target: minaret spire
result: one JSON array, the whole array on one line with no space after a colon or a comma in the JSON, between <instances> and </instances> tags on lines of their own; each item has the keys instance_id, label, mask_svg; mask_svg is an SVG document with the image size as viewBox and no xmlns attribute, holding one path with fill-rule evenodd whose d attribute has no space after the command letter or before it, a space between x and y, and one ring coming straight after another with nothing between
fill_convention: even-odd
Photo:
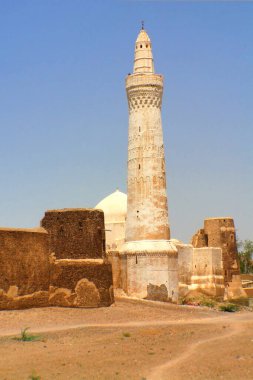
<instances>
[{"instance_id":1,"label":"minaret spire","mask_svg":"<svg viewBox=\"0 0 253 380\"><path fill-rule=\"evenodd\" d=\"M140 31L135 44L135 48L134 67L133 72L136 73L154 73L154 67L152 51L152 46L151 41L145 29L144 28L144 23L142 20L142 28Z\"/></svg>"}]
</instances>

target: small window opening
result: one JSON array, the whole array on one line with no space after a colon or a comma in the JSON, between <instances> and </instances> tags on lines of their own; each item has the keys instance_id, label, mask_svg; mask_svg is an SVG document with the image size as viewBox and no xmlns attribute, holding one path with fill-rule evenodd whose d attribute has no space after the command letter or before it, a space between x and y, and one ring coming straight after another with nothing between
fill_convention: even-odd
<instances>
[{"instance_id":1,"label":"small window opening","mask_svg":"<svg viewBox=\"0 0 253 380\"><path fill-rule=\"evenodd\" d=\"M138 259L136 254L136 264L138 264Z\"/></svg>"},{"instance_id":2,"label":"small window opening","mask_svg":"<svg viewBox=\"0 0 253 380\"><path fill-rule=\"evenodd\" d=\"M142 48L142 45L140 45L140 48Z\"/></svg>"},{"instance_id":3,"label":"small window opening","mask_svg":"<svg viewBox=\"0 0 253 380\"><path fill-rule=\"evenodd\" d=\"M139 168L140 170L141 166L139 163Z\"/></svg>"},{"instance_id":4,"label":"small window opening","mask_svg":"<svg viewBox=\"0 0 253 380\"><path fill-rule=\"evenodd\" d=\"M147 43L146 48L148 48L148 44Z\"/></svg>"}]
</instances>

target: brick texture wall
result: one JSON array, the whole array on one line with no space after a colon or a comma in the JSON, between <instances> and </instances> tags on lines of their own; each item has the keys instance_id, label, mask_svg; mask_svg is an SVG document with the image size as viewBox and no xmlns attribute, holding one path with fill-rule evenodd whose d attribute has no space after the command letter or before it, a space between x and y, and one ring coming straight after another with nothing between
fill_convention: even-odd
<instances>
[{"instance_id":1,"label":"brick texture wall","mask_svg":"<svg viewBox=\"0 0 253 380\"><path fill-rule=\"evenodd\" d=\"M101 258L105 256L105 247L104 216L103 211L91 209L64 209L60 210L52 210L46 211L45 215L41 222L41 226L47 230L49 234L49 238L50 252L54 252L57 259L74 259L97 258Z\"/></svg>"}]
</instances>

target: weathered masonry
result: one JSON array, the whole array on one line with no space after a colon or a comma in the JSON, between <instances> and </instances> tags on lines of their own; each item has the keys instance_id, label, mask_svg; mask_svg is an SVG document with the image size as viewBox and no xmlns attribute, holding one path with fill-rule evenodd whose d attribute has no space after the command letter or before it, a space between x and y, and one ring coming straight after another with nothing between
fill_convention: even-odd
<instances>
[{"instance_id":1,"label":"weathered masonry","mask_svg":"<svg viewBox=\"0 0 253 380\"><path fill-rule=\"evenodd\" d=\"M126 88L128 101L129 115L128 159L127 202L126 240L120 252L122 271L122 288L128 295L142 298L172 300L177 300L178 292L177 263L177 249L170 241L170 232L168 218L168 210L166 188L166 179L165 162L161 116L161 111L163 88L163 75L155 74L151 42L146 30L142 29L137 38L135 45L135 53L133 74L126 76ZM112 261L116 260L111 256Z\"/></svg>"},{"instance_id":2,"label":"weathered masonry","mask_svg":"<svg viewBox=\"0 0 253 380\"><path fill-rule=\"evenodd\" d=\"M114 302L112 282L112 270L111 265L105 257L104 224L104 216L102 211L89 209L64 209L47 211L41 223L42 228L32 229L0 229L0 309L15 309L31 307L51 306L90 307L108 306Z\"/></svg>"}]
</instances>

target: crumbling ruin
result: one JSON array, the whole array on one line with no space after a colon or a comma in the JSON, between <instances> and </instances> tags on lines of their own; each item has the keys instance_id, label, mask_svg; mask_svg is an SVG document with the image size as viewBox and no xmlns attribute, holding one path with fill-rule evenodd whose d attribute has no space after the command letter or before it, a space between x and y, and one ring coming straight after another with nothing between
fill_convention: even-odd
<instances>
[{"instance_id":1,"label":"crumbling ruin","mask_svg":"<svg viewBox=\"0 0 253 380\"><path fill-rule=\"evenodd\" d=\"M31 307L53 306L90 307L108 306L114 303L112 281L112 270L111 265L105 257L104 224L104 216L102 211L89 209L65 209L47 211L41 223L42 228L32 229L14 229L8 228L0 229L0 309L17 309Z\"/></svg>"},{"instance_id":2,"label":"crumbling ruin","mask_svg":"<svg viewBox=\"0 0 253 380\"><path fill-rule=\"evenodd\" d=\"M209 218L204 220L204 228L197 231L197 232L192 239L192 244L194 248L211 247L216 247L221 249L222 253L223 272L225 288L226 292L225 296L228 298L236 298L245 297L246 295L242 287L240 275L240 270L236 239L236 233L233 219L229 217L221 218Z\"/></svg>"}]
</instances>

